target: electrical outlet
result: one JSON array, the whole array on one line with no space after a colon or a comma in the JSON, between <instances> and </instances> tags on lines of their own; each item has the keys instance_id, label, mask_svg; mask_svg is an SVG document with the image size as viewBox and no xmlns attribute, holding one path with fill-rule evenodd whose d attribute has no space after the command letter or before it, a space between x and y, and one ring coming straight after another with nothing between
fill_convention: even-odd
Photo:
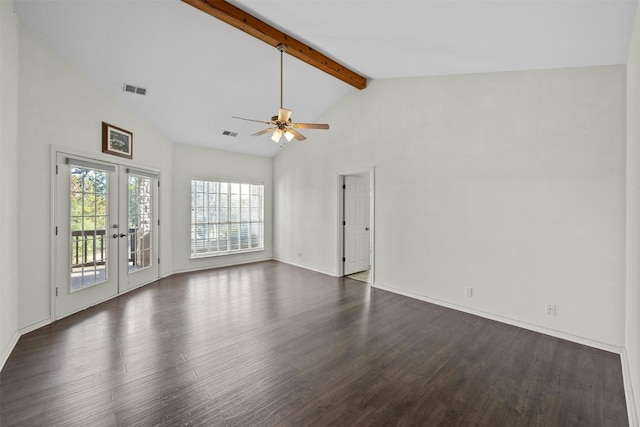
<instances>
[{"instance_id":1,"label":"electrical outlet","mask_svg":"<svg viewBox=\"0 0 640 427\"><path fill-rule=\"evenodd\" d=\"M467 297L472 297L473 295L473 288L471 287L465 287L464 290L464 295Z\"/></svg>"},{"instance_id":2,"label":"electrical outlet","mask_svg":"<svg viewBox=\"0 0 640 427\"><path fill-rule=\"evenodd\" d=\"M552 304L546 304L545 307L545 311L547 315L552 316L556 316L556 305Z\"/></svg>"}]
</instances>

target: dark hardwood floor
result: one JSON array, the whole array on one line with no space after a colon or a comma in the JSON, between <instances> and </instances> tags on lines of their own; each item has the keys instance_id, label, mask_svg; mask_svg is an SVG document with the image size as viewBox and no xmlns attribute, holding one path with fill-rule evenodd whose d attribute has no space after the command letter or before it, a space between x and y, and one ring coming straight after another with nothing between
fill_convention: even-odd
<instances>
[{"instance_id":1,"label":"dark hardwood floor","mask_svg":"<svg viewBox=\"0 0 640 427\"><path fill-rule=\"evenodd\" d=\"M236 426L399 426L628 426L620 359L617 355L368 287L365 283L349 279L339 279L272 261L255 264L172 276L22 336L0 375L0 425L5 426L137 426L170 425Z\"/></svg>"}]
</instances>

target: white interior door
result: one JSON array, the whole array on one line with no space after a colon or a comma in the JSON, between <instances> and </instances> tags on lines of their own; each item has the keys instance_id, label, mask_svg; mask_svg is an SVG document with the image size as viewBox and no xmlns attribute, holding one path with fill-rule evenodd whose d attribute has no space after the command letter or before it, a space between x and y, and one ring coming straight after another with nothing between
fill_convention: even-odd
<instances>
[{"instance_id":1,"label":"white interior door","mask_svg":"<svg viewBox=\"0 0 640 427\"><path fill-rule=\"evenodd\" d=\"M158 240L158 178L155 172L127 168L120 165L59 153L56 157L54 270L54 318L60 318L99 303L121 293L157 279L159 275Z\"/></svg>"},{"instance_id":2,"label":"white interior door","mask_svg":"<svg viewBox=\"0 0 640 427\"><path fill-rule=\"evenodd\" d=\"M118 166L115 165L58 153L56 159L54 268L55 318L60 318L112 297L118 293L118 251L119 233L117 201L118 187Z\"/></svg>"},{"instance_id":3,"label":"white interior door","mask_svg":"<svg viewBox=\"0 0 640 427\"><path fill-rule=\"evenodd\" d=\"M344 271L344 275L347 275L366 270L370 268L370 243L369 184L367 179L357 176L344 176L344 183Z\"/></svg>"}]
</instances>

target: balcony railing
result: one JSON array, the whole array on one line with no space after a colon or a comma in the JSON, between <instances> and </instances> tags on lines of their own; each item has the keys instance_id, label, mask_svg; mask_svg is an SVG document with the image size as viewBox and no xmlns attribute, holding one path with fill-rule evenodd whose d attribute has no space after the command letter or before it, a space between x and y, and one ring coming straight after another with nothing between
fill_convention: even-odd
<instances>
[{"instance_id":1,"label":"balcony railing","mask_svg":"<svg viewBox=\"0 0 640 427\"><path fill-rule=\"evenodd\" d=\"M105 230L81 230L79 231L72 231L71 235L72 241L72 251L71 268L99 265L104 265L106 260L107 240L110 237ZM129 264L135 264L136 242L136 228L129 228Z\"/></svg>"}]
</instances>

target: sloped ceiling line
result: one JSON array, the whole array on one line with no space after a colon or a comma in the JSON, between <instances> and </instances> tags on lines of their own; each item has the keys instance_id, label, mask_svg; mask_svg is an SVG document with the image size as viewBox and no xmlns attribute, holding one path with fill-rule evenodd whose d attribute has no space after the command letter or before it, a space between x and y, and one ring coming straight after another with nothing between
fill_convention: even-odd
<instances>
[{"instance_id":1,"label":"sloped ceiling line","mask_svg":"<svg viewBox=\"0 0 640 427\"><path fill-rule=\"evenodd\" d=\"M188 4L274 47L283 44L287 46L286 53L360 90L366 88L367 82L366 78L324 55L307 45L227 2L222 0L181 0Z\"/></svg>"}]
</instances>

